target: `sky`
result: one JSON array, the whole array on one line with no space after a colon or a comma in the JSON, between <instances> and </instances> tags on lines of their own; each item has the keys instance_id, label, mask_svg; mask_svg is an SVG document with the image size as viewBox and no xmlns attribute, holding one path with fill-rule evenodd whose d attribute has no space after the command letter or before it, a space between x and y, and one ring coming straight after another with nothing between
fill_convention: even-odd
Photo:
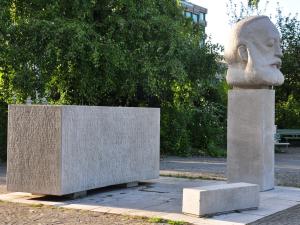
<instances>
[{"instance_id":1,"label":"sky","mask_svg":"<svg viewBox=\"0 0 300 225\"><path fill-rule=\"evenodd\" d=\"M230 30L229 19L227 15L227 10L226 3L230 1L227 0L189 0L190 2L204 7L208 9L208 13L206 18L207 22L206 32L212 39L212 43L218 43L223 45L226 43L228 34ZM284 15L288 15L291 12L293 16L297 13L300 13L300 0L270 0L266 8L268 10L263 14L268 16L275 15L276 10L277 6L277 2L279 2L280 7ZM260 0L259 8L264 9L266 4L266 0ZM247 5L248 0L232 0L239 5L241 1ZM298 20L300 17L300 15L298 15Z\"/></svg>"}]
</instances>

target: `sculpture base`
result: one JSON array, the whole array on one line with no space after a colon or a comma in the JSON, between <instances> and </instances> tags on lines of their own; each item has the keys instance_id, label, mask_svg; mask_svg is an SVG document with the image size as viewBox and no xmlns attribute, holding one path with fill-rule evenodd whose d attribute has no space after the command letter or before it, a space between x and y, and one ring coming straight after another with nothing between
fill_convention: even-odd
<instances>
[{"instance_id":1,"label":"sculpture base","mask_svg":"<svg viewBox=\"0 0 300 225\"><path fill-rule=\"evenodd\" d=\"M228 115L227 138L227 174L228 182L246 182L260 185L259 186L261 191L269 190L274 188L274 119L275 91L273 90L261 89L242 89L238 90L230 90L228 94Z\"/></svg>"}]
</instances>

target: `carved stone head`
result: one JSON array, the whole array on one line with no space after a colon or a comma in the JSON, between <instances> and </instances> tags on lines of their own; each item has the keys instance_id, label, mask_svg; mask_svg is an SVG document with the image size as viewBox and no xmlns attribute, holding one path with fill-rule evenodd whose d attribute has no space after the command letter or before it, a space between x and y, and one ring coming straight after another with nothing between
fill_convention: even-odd
<instances>
[{"instance_id":1,"label":"carved stone head","mask_svg":"<svg viewBox=\"0 0 300 225\"><path fill-rule=\"evenodd\" d=\"M270 20L267 16L254 16L242 20L235 25L232 31L228 44L225 48L225 59L228 64L228 70L226 78L228 84L234 87L241 88L266 88L270 86L276 86L281 85L284 81L284 77L280 70L282 53L280 46L280 35L274 24Z\"/></svg>"}]
</instances>

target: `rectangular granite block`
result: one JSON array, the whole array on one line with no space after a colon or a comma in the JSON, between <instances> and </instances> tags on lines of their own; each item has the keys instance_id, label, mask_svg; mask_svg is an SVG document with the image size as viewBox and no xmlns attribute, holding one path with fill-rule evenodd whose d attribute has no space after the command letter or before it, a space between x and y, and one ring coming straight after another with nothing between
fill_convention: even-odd
<instances>
[{"instance_id":1,"label":"rectangular granite block","mask_svg":"<svg viewBox=\"0 0 300 225\"><path fill-rule=\"evenodd\" d=\"M260 185L261 191L269 190L274 188L274 124L275 112L274 108L275 102L275 94L274 90L262 89L241 89L237 90L230 90L228 94L228 115L227 138L227 174L228 182L243 182L252 183Z\"/></svg>"},{"instance_id":2,"label":"rectangular granite block","mask_svg":"<svg viewBox=\"0 0 300 225\"><path fill-rule=\"evenodd\" d=\"M159 174L160 120L160 110L153 108L107 107L85 106L50 106L34 105L30 106L18 105L9 105L7 185L9 191L16 191L54 195L63 195L111 185L157 178Z\"/></svg>"},{"instance_id":3,"label":"rectangular granite block","mask_svg":"<svg viewBox=\"0 0 300 225\"><path fill-rule=\"evenodd\" d=\"M200 216L211 215L215 214L228 212L236 210L243 210L248 209L257 208L259 204L259 186L255 184L241 183L233 183L229 184L225 184L208 186L191 188L183 188L183 203L182 212L188 214Z\"/></svg>"}]
</instances>

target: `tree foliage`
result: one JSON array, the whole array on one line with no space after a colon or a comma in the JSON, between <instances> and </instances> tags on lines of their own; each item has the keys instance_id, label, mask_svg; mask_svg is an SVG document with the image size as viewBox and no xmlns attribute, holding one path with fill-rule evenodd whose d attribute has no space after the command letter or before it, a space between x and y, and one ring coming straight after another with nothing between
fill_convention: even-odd
<instances>
[{"instance_id":1,"label":"tree foliage","mask_svg":"<svg viewBox=\"0 0 300 225\"><path fill-rule=\"evenodd\" d=\"M205 150L211 145L221 144L213 140L223 128L223 122L218 115L225 114L221 104L220 90L215 75L219 68L217 64L218 57L218 47L208 43L200 49L201 28L183 16L181 7L176 0L164 0L160 1L148 0L143 1L131 0L92 0L88 1L76 0L37 0L33 1L15 0L1 0L0 7L0 75L0 100L5 103L11 103L15 95L18 103L24 102L27 96L32 96L33 100L38 101L34 98L36 90L52 104L104 105L115 106L134 106L161 107L161 144L163 153L190 154L193 148ZM207 126L212 126L209 134L192 134L192 129L202 130L206 132ZM202 115L212 120L212 124L199 123ZM203 137L207 139L202 143L195 139Z\"/></svg>"},{"instance_id":2,"label":"tree foliage","mask_svg":"<svg viewBox=\"0 0 300 225\"><path fill-rule=\"evenodd\" d=\"M258 8L259 0L248 0L248 6L254 8Z\"/></svg>"},{"instance_id":3,"label":"tree foliage","mask_svg":"<svg viewBox=\"0 0 300 225\"><path fill-rule=\"evenodd\" d=\"M276 102L277 116L276 121L277 125L281 128L300 128L300 22L296 16L290 16L286 17L282 15L282 13L278 8L277 19L277 23L282 36L282 42L281 44L283 52L282 67L281 69L285 77L285 83L277 89Z\"/></svg>"}]
</instances>

